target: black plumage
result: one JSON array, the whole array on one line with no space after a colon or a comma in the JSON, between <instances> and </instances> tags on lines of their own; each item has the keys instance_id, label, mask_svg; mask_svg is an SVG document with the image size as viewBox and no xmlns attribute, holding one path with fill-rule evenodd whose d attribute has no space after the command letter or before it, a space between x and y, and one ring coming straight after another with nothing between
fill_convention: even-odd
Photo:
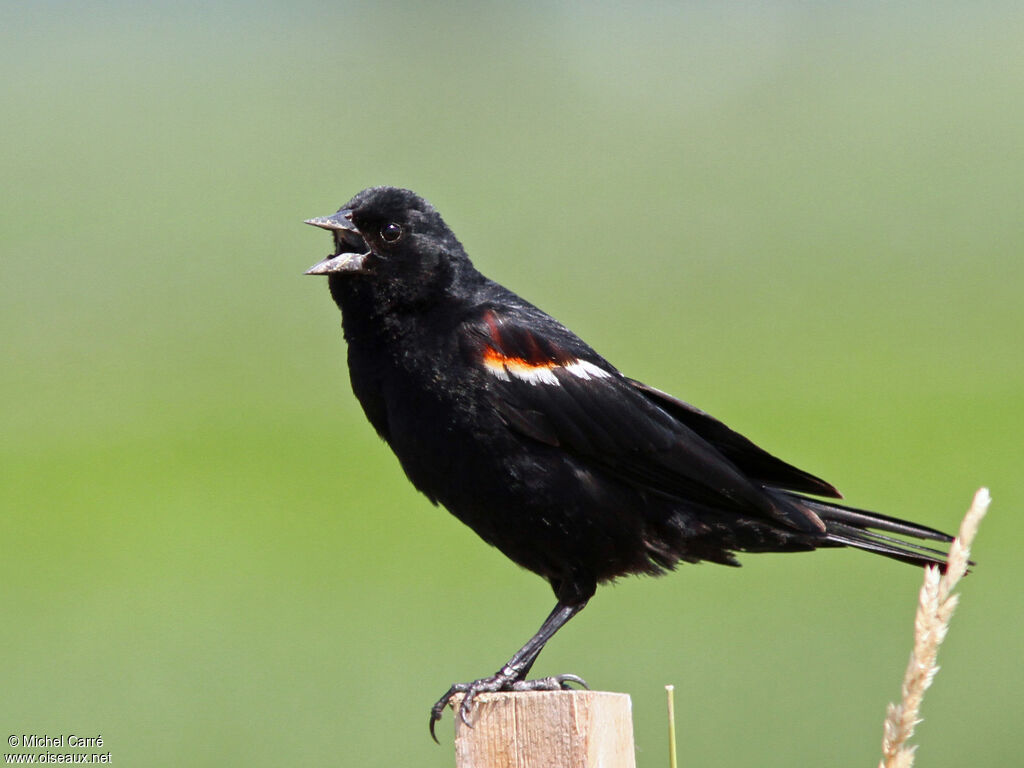
<instances>
[{"instance_id":1,"label":"black plumage","mask_svg":"<svg viewBox=\"0 0 1024 768\"><path fill-rule=\"evenodd\" d=\"M680 562L708 561L737 566L736 552L782 552L849 546L919 565L946 562L942 552L892 535L945 542L951 537L931 528L824 500L841 498L834 486L773 456L701 410L624 375L559 322L476 270L453 233L431 205L408 190L381 187L364 190L331 216L308 221L333 233L336 250L307 273L328 276L331 294L341 311L353 389L375 431L392 447L410 481L433 502L443 506L515 562L547 579L559 602L538 633L493 676L453 686L431 711L431 731L453 692L467 692L460 712L465 720L474 695L480 691L558 688L580 679L570 675L526 681L526 675L546 641L589 600L599 583L632 573L662 574Z\"/></svg>"}]
</instances>

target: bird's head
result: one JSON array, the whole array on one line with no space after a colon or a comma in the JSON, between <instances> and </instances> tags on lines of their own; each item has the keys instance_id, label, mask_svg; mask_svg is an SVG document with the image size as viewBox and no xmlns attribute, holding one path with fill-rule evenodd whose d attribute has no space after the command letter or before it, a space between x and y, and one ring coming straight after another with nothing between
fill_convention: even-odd
<instances>
[{"instance_id":1,"label":"bird's head","mask_svg":"<svg viewBox=\"0 0 1024 768\"><path fill-rule=\"evenodd\" d=\"M448 275L456 264L468 261L460 244L432 205L411 191L392 187L375 187L363 190L331 216L309 219L305 223L331 231L334 239L334 252L308 270L305 274L330 276L332 286L360 275L378 286L414 290L423 289Z\"/></svg>"}]
</instances>

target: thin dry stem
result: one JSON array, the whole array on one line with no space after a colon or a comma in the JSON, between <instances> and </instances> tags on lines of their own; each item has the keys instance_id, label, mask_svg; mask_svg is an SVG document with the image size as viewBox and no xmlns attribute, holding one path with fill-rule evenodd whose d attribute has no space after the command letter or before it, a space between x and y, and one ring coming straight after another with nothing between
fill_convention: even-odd
<instances>
[{"instance_id":1,"label":"thin dry stem","mask_svg":"<svg viewBox=\"0 0 1024 768\"><path fill-rule=\"evenodd\" d=\"M988 508L991 500L988 490L982 487L977 492L949 552L946 573L941 575L938 567L930 566L926 568L915 620L915 634L914 645L902 684L902 702L888 705L884 729L882 747L883 757L878 768L911 768L916 747L907 744L920 720L920 706L925 692L932 682L939 669L936 663L937 651L946 634L959 597L951 592L966 572L969 562L970 548L981 520Z\"/></svg>"},{"instance_id":2,"label":"thin dry stem","mask_svg":"<svg viewBox=\"0 0 1024 768\"><path fill-rule=\"evenodd\" d=\"M669 725L669 768L677 768L677 751L675 722L674 699L674 685L666 685L667 697L667 705Z\"/></svg>"}]
</instances>

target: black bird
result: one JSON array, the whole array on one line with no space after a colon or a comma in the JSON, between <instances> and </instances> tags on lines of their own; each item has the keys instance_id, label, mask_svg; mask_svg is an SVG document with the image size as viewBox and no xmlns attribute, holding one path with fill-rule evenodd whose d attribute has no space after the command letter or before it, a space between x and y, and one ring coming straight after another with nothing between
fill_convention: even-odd
<instances>
[{"instance_id":1,"label":"black bird","mask_svg":"<svg viewBox=\"0 0 1024 768\"><path fill-rule=\"evenodd\" d=\"M440 504L512 560L548 580L558 602L535 635L492 676L453 685L430 711L430 733L453 694L466 693L459 712L465 723L475 694L486 691L555 689L584 681L572 674L527 681L526 677L548 639L587 604L599 584L627 574L661 574L682 562L708 561L736 566L736 552L792 552L827 547L853 547L917 565L946 563L944 553L891 535L950 542L948 534L907 521L822 500L842 498L832 485L773 456L701 410L623 374L557 320L476 270L463 248L434 207L411 191L386 186L363 190L332 215L305 222L333 232L335 251L306 273L327 276L331 294L341 311L352 387L371 424L393 450L410 481L435 504Z\"/></svg>"}]
</instances>

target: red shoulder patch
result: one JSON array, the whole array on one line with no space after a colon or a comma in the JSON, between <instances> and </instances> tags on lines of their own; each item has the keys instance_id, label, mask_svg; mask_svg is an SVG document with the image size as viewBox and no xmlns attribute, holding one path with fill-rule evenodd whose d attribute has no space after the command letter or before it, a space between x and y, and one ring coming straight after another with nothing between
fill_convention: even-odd
<instances>
[{"instance_id":1,"label":"red shoulder patch","mask_svg":"<svg viewBox=\"0 0 1024 768\"><path fill-rule=\"evenodd\" d=\"M551 372L558 364L550 360L538 363L533 362L520 357L506 355L489 346L484 349L483 363L490 373L504 380L508 380L510 375L520 379L545 383L558 384L558 381Z\"/></svg>"},{"instance_id":2,"label":"red shoulder patch","mask_svg":"<svg viewBox=\"0 0 1024 768\"><path fill-rule=\"evenodd\" d=\"M520 360L532 366L545 367L562 364L572 359L551 341L543 337L539 337L528 329L520 327L506 325L495 311L489 310L484 313L483 319L486 325L491 350L511 360Z\"/></svg>"},{"instance_id":3,"label":"red shoulder patch","mask_svg":"<svg viewBox=\"0 0 1024 768\"><path fill-rule=\"evenodd\" d=\"M562 382L554 373L560 370L578 379L593 379L606 378L612 375L598 366L567 353L548 338L536 334L524 327L504 324L500 315L492 310L487 310L482 318L486 327L485 338L481 355L481 361L487 371L503 381L510 381L514 378L533 385L542 384L560 386Z\"/></svg>"}]
</instances>

